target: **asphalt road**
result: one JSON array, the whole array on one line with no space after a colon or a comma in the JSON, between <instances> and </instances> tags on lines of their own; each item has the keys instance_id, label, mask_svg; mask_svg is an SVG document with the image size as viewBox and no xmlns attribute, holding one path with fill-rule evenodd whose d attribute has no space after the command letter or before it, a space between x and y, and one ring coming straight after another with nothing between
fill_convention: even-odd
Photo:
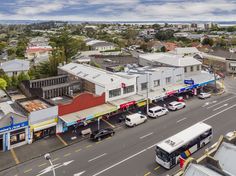
<instances>
[{"instance_id":1,"label":"asphalt road","mask_svg":"<svg viewBox=\"0 0 236 176\"><path fill-rule=\"evenodd\" d=\"M166 170L159 166L155 161L155 154L154 147L156 143L200 121L202 121L213 126L214 134L213 140L208 147L218 140L219 136L235 129L236 123L235 115L236 109L236 95L232 94L225 94L221 96L216 96L206 100L197 100L187 102L187 106L185 109L174 112L170 112L169 114L158 119L149 119L147 123L141 125L133 128L128 128L123 126L116 130L116 134L115 136L96 143L91 141L83 141L81 142L57 151L51 154L56 170L56 176L80 176L134 176L163 175L170 174L179 169L179 165L169 171ZM0 173L3 176L27 176L36 175L51 176L52 174L49 164L43 157L41 157L22 164ZM201 155L204 150L200 150L193 155L197 157Z\"/></svg>"}]
</instances>

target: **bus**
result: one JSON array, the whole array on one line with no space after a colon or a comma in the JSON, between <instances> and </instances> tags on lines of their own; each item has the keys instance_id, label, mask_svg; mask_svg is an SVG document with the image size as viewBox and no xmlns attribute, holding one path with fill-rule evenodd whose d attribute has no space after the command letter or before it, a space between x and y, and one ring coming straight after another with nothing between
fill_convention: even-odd
<instances>
[{"instance_id":1,"label":"bus","mask_svg":"<svg viewBox=\"0 0 236 176\"><path fill-rule=\"evenodd\" d=\"M202 122L200 122L168 138L156 144L156 162L160 165L167 169L171 169L172 168L179 163L179 158L181 157L184 159L188 158L189 156L204 146L211 141L212 137L213 137L212 128L211 126Z\"/></svg>"}]
</instances>

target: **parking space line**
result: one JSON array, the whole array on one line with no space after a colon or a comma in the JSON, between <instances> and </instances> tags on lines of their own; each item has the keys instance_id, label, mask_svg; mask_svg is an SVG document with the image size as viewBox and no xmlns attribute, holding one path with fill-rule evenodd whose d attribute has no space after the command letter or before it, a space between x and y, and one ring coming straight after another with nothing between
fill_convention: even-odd
<instances>
[{"instance_id":1,"label":"parking space line","mask_svg":"<svg viewBox=\"0 0 236 176\"><path fill-rule=\"evenodd\" d=\"M77 149L77 150L74 151L77 152L81 151L81 149Z\"/></svg>"},{"instance_id":2,"label":"parking space line","mask_svg":"<svg viewBox=\"0 0 236 176\"><path fill-rule=\"evenodd\" d=\"M113 128L115 128L115 126L106 120L104 119L101 120L103 121L107 124Z\"/></svg>"},{"instance_id":3,"label":"parking space line","mask_svg":"<svg viewBox=\"0 0 236 176\"><path fill-rule=\"evenodd\" d=\"M14 159L16 164L19 164L20 162L14 150L14 149L9 150L11 151L12 156Z\"/></svg>"},{"instance_id":4,"label":"parking space line","mask_svg":"<svg viewBox=\"0 0 236 176\"><path fill-rule=\"evenodd\" d=\"M56 158L51 161L53 162L59 160L59 158Z\"/></svg>"},{"instance_id":5,"label":"parking space line","mask_svg":"<svg viewBox=\"0 0 236 176\"><path fill-rule=\"evenodd\" d=\"M41 167L47 164L48 163L43 163L39 165L37 166L40 167Z\"/></svg>"},{"instance_id":6,"label":"parking space line","mask_svg":"<svg viewBox=\"0 0 236 176\"><path fill-rule=\"evenodd\" d=\"M62 138L61 136L57 134L58 135L56 135L61 142L66 146L68 145Z\"/></svg>"},{"instance_id":7,"label":"parking space line","mask_svg":"<svg viewBox=\"0 0 236 176\"><path fill-rule=\"evenodd\" d=\"M25 170L24 173L27 173L33 170L31 169L27 169L29 170Z\"/></svg>"},{"instance_id":8,"label":"parking space line","mask_svg":"<svg viewBox=\"0 0 236 176\"><path fill-rule=\"evenodd\" d=\"M183 118L177 121L177 123L178 123L187 119L186 117L184 118Z\"/></svg>"},{"instance_id":9,"label":"parking space line","mask_svg":"<svg viewBox=\"0 0 236 176\"><path fill-rule=\"evenodd\" d=\"M154 168L155 171L159 169L160 167L161 166L156 166L158 167Z\"/></svg>"},{"instance_id":10,"label":"parking space line","mask_svg":"<svg viewBox=\"0 0 236 176\"><path fill-rule=\"evenodd\" d=\"M151 174L151 172L147 172L147 173L143 175L146 176L147 176Z\"/></svg>"},{"instance_id":11,"label":"parking space line","mask_svg":"<svg viewBox=\"0 0 236 176\"><path fill-rule=\"evenodd\" d=\"M152 132L150 133L149 133L145 135L140 137L140 139L142 139L149 136L153 134L153 132Z\"/></svg>"},{"instance_id":12,"label":"parking space line","mask_svg":"<svg viewBox=\"0 0 236 176\"><path fill-rule=\"evenodd\" d=\"M100 155L89 160L87 161L89 162L93 161L102 157L106 155L107 155L107 153L103 153L105 154Z\"/></svg>"},{"instance_id":13,"label":"parking space line","mask_svg":"<svg viewBox=\"0 0 236 176\"><path fill-rule=\"evenodd\" d=\"M92 147L92 145L87 145L86 148L88 148Z\"/></svg>"},{"instance_id":14,"label":"parking space line","mask_svg":"<svg viewBox=\"0 0 236 176\"><path fill-rule=\"evenodd\" d=\"M68 153L63 156L65 157L72 155L70 154L72 153Z\"/></svg>"}]
</instances>

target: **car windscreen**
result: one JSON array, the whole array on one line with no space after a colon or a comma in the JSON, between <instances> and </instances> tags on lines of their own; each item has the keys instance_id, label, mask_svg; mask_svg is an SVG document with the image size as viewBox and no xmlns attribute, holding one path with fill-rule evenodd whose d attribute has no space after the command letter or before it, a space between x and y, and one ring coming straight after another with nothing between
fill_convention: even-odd
<instances>
[{"instance_id":1,"label":"car windscreen","mask_svg":"<svg viewBox=\"0 0 236 176\"><path fill-rule=\"evenodd\" d=\"M128 118L125 119L130 122L131 120Z\"/></svg>"},{"instance_id":2,"label":"car windscreen","mask_svg":"<svg viewBox=\"0 0 236 176\"><path fill-rule=\"evenodd\" d=\"M151 110L148 111L151 113L153 113L153 111Z\"/></svg>"}]
</instances>

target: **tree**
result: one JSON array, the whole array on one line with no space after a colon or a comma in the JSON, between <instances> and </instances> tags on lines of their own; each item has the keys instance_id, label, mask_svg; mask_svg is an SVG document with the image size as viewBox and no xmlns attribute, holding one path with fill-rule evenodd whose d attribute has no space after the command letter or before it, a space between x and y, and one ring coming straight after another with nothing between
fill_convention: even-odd
<instances>
[{"instance_id":1,"label":"tree","mask_svg":"<svg viewBox=\"0 0 236 176\"><path fill-rule=\"evenodd\" d=\"M3 79L7 82L7 88L11 87L12 85L12 81L11 77L10 77L6 74L4 74L0 77Z\"/></svg>"},{"instance_id":2,"label":"tree","mask_svg":"<svg viewBox=\"0 0 236 176\"><path fill-rule=\"evenodd\" d=\"M12 78L12 87L17 87L19 82L18 83L18 78L15 74L14 76L12 76L11 80Z\"/></svg>"},{"instance_id":3,"label":"tree","mask_svg":"<svg viewBox=\"0 0 236 176\"><path fill-rule=\"evenodd\" d=\"M153 24L152 27L153 28L156 30L158 30L162 27L158 24Z\"/></svg>"},{"instance_id":4,"label":"tree","mask_svg":"<svg viewBox=\"0 0 236 176\"><path fill-rule=\"evenodd\" d=\"M203 46L204 45L208 45L213 46L214 42L213 39L209 38L204 38L202 41Z\"/></svg>"},{"instance_id":5,"label":"tree","mask_svg":"<svg viewBox=\"0 0 236 176\"><path fill-rule=\"evenodd\" d=\"M7 82L2 78L0 78L0 89L6 89L7 85Z\"/></svg>"},{"instance_id":6,"label":"tree","mask_svg":"<svg viewBox=\"0 0 236 176\"><path fill-rule=\"evenodd\" d=\"M5 42L0 42L0 54L1 54L6 46L7 46Z\"/></svg>"},{"instance_id":7,"label":"tree","mask_svg":"<svg viewBox=\"0 0 236 176\"><path fill-rule=\"evenodd\" d=\"M169 40L172 38L173 38L174 32L173 30L168 30L164 31L158 31L155 36L157 39L162 41Z\"/></svg>"},{"instance_id":8,"label":"tree","mask_svg":"<svg viewBox=\"0 0 236 176\"><path fill-rule=\"evenodd\" d=\"M18 79L19 83L25 80L30 80L30 78L28 74L24 72L22 72L18 75Z\"/></svg>"}]
</instances>

